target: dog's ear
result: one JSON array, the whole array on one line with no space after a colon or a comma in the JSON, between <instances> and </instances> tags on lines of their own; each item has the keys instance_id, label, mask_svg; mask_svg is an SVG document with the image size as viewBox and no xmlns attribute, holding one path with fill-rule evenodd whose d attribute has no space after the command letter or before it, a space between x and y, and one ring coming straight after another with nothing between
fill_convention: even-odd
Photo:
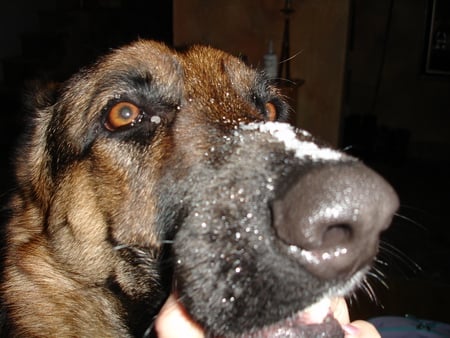
<instances>
[{"instance_id":1,"label":"dog's ear","mask_svg":"<svg viewBox=\"0 0 450 338\"><path fill-rule=\"evenodd\" d=\"M25 134L19 147L17 155L18 160L16 169L18 185L27 196L27 197L36 201L45 209L47 208L52 185L50 166L51 161L47 145L48 128L53 114L54 105L57 99L60 83L52 82L43 83L38 81L34 81L27 84L27 93L25 99L25 111L27 119Z\"/></svg>"},{"instance_id":2,"label":"dog's ear","mask_svg":"<svg viewBox=\"0 0 450 338\"><path fill-rule=\"evenodd\" d=\"M47 81L34 80L26 83L25 106L26 110L33 111L43 109L53 105L56 102L61 85L61 82Z\"/></svg>"}]
</instances>

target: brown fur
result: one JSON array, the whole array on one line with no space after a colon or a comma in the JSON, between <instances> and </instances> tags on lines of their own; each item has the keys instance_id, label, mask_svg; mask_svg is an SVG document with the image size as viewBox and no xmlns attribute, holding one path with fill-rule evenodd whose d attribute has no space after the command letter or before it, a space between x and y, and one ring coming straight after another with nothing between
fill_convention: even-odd
<instances>
[{"instance_id":1,"label":"brown fur","mask_svg":"<svg viewBox=\"0 0 450 338\"><path fill-rule=\"evenodd\" d=\"M361 259L358 251L348 255L348 262L338 261L337 269L328 269L338 257L323 262L323 268L289 254L288 242L274 235L270 205L310 169L319 170L328 164L325 159L300 158L269 134L250 130L237 132L241 123L287 120L287 107L278 91L260 74L228 54L211 48L198 46L181 53L155 42L139 41L111 53L92 66L81 71L57 89L35 93L31 101L29 130L17 152L16 173L17 187L10 201L11 216L7 225L5 264L1 290L8 323L6 335L17 337L127 337L147 335L160 308L171 291L175 290L186 307L211 335L240 337L243 332L274 331L276 326L266 329L267 325L282 321L327 295L329 290L351 290L362 277L376 249L378 228L369 236L370 251L358 237L355 250L366 250ZM128 102L139 108L139 115L124 128L111 128L110 115L118 102ZM361 180L371 177L352 157L342 156L325 174L359 175ZM336 320L312 328L321 337L325 329L331 337L343 337ZM339 223L337 238L347 241L349 231ZM311 144L315 141L308 134L297 131L297 138ZM296 210L297 191L285 210ZM322 194L327 190L314 183L312 188ZM368 202L364 191L356 203ZM310 331L294 328L303 332L301 337L312 337ZM330 178L331 190L342 187ZM326 194L330 203L341 203L334 198ZM371 179L371 187L379 183L378 179ZM314 203L306 206L307 211L313 209ZM302 233L293 231L301 240Z\"/></svg>"},{"instance_id":2,"label":"brown fur","mask_svg":"<svg viewBox=\"0 0 450 338\"><path fill-rule=\"evenodd\" d=\"M117 152L117 156L126 162L130 155L121 156L120 152L130 149L116 150L110 140L104 139L94 145L85 159L68 164L63 173L51 174L51 157L60 152L68 152L68 156L78 156L82 145L78 136L114 95L110 88L99 88L98 82L116 72L126 72L128 67L139 67L142 62L140 54L145 53L155 61L154 67L159 66L159 75L170 82L170 76L176 73L164 59L167 49L157 44L139 43L127 50L113 55L103 63L103 67L86 70L83 75L71 80L62 91L59 101L50 105L39 96L33 130L21 149L17 169L18 189L11 203L13 213L8 228L8 248L6 260L4 292L8 309L8 315L12 322L14 335L20 336L47 337L91 336L106 337L128 336L129 332L121 317L124 310L121 304L111 292L105 288L106 281L112 275L133 294L136 287L151 291L155 284L153 275L141 280L135 280L133 272L108 239L112 231L117 240L127 238L135 245L153 247L157 257L159 244L151 224L154 217L154 208L151 196L152 182L146 182L148 189L144 200L136 200L130 192L138 183L131 180L138 169L111 160L111 152ZM108 210L119 218L125 199L140 212L139 217L145 217L150 225L147 229L137 228L131 213L125 220L127 230L109 228L103 211ZM54 134L64 134L64 144L49 145L49 139ZM138 168L142 171L147 170L156 180L158 167L151 161L146 168ZM69 112L83 112L80 117Z\"/></svg>"},{"instance_id":3,"label":"brown fur","mask_svg":"<svg viewBox=\"0 0 450 338\"><path fill-rule=\"evenodd\" d=\"M7 229L7 248L3 292L13 336L54 337L83 336L113 337L130 335L124 315L125 308L108 286L109 280L113 277L128 298L138 298L159 288L158 267L149 265L144 269L153 270L152 274L135 272L143 268L129 264L127 254L120 254L113 245L120 243L146 249L146 260L156 261L160 254L160 237L153 225L156 211L152 190L159 177L169 154L175 146L187 156L179 159L187 168L208 145L201 126L205 117L197 114L178 122L178 128L185 128L183 133L175 137L164 130L158 130L151 146L151 159L144 161L135 158L143 155L135 151L133 143L121 145L112 138L98 137L99 131L89 126L100 118L99 114L116 95L125 95L130 88L126 74L134 76L157 88L154 100L163 99L173 115L185 90L198 100L206 100L217 95L201 85L189 83L183 88L181 64L174 52L159 44L142 41L114 53L69 80L57 94L57 100L53 103L46 93L36 93L32 103L34 118L28 135L19 151L16 169L18 186L10 204L13 213ZM193 59L184 65L184 71L208 78L218 77L216 64L223 65L229 61L229 67L239 68L243 73L236 72L234 80L241 86L251 86L252 73L229 56L215 50L199 48L195 53L200 59ZM156 297L150 311L146 315L154 313L161 303L161 297ZM194 149L191 141L185 142L193 134L198 135ZM223 118L210 114L207 119L214 120ZM83 149L91 137L97 140ZM250 118L262 120L255 111ZM174 123L168 118L162 117L165 124Z\"/></svg>"}]
</instances>

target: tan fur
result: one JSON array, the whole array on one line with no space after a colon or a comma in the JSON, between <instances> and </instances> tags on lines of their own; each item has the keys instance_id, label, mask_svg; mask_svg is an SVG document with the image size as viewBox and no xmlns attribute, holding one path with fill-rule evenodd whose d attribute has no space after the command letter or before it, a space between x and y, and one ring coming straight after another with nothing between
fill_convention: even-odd
<instances>
[{"instance_id":1,"label":"tan fur","mask_svg":"<svg viewBox=\"0 0 450 338\"><path fill-rule=\"evenodd\" d=\"M133 301L139 301L161 288L157 264L161 254L161 235L154 226L158 212L155 205L157 194L155 186L165 169L176 163L179 170L173 173L173 179L178 179L209 150L208 133L201 126L214 123L222 130L232 129L237 122L263 120L262 113L240 95L251 95L251 89L255 84L255 72L230 55L210 48L197 47L182 55L159 43L141 41L113 52L91 67L83 70L60 87L50 86L57 94L35 93L31 110L32 126L17 156L16 171L17 189L10 202L12 213L7 229L5 266L2 292L12 335L28 337L131 337L125 318L128 312L108 284L112 280L120 286L120 291ZM133 76L156 91L156 102L161 96L175 108L181 97L189 103L170 128L158 128L144 155L133 142L126 143L106 134L99 121L111 101L134 90L128 82L127 76ZM122 249L129 247L144 254L145 264L131 264L132 256ZM212 101L213 97L227 103L218 110ZM144 306L161 306L150 298ZM210 79L217 81L209 86Z\"/></svg>"},{"instance_id":2,"label":"tan fur","mask_svg":"<svg viewBox=\"0 0 450 338\"><path fill-rule=\"evenodd\" d=\"M151 195L152 183L147 181L145 190L140 185L146 177L137 182L132 180L138 170L157 171L151 162L147 168L131 168L129 163L118 164L112 157L130 161L130 156L121 153L133 153L132 149L118 148L114 141L104 140L95 143L88 159L72 164L53 179L50 172L50 156L47 142L49 134L65 129L67 146L78 152L80 146L79 133L114 94L107 88L98 89L103 79L132 68L153 73L155 82L170 81L176 74L165 59L170 50L161 44L140 42L124 50L115 52L98 67L90 70L81 78L72 80L63 91L60 100L51 106L46 103L45 94L36 94L34 128L18 154L18 161L16 166L18 189L10 204L13 213L7 229L7 248L4 277L3 292L9 316L12 322L15 336L38 337L124 337L130 335L121 318L123 310L120 303L112 293L103 287L106 278L112 274L116 276L119 283L131 293L138 283L139 290L151 288L152 284L145 281L136 281L133 272L107 239L110 231L116 231L115 237L127 243L148 247L154 246L157 252L158 245L152 226L145 229L134 226L139 223L131 213L125 217L127 224L124 228L108 229L104 216L104 210L120 212L121 203L130 197L130 191L142 189L142 199L136 201L136 207L140 209L139 218L145 217L150 225L154 211ZM63 112L62 124L55 126L54 115L55 110ZM96 161L95 173L91 171L92 161ZM86 116L81 115L88 109Z\"/></svg>"}]
</instances>

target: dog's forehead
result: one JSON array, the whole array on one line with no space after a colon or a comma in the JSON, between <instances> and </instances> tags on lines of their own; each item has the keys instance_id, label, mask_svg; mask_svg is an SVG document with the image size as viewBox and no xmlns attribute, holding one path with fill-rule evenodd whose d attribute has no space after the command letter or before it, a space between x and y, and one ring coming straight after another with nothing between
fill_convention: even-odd
<instances>
[{"instance_id":1,"label":"dog's forehead","mask_svg":"<svg viewBox=\"0 0 450 338\"><path fill-rule=\"evenodd\" d=\"M154 41L144 41L142 40L114 51L106 57L100 67L103 72L108 73L112 72L125 71L125 72L131 68L139 69L142 71L147 71L156 77L171 76L175 73L178 65L178 61L175 52L165 45Z\"/></svg>"},{"instance_id":2,"label":"dog's forehead","mask_svg":"<svg viewBox=\"0 0 450 338\"><path fill-rule=\"evenodd\" d=\"M269 92L273 93L260 73L249 67L238 58L227 53L207 46L197 45L184 52L179 54L183 71L183 84L185 105L181 105L196 115L213 122L221 121L227 123L229 127L241 122L259 120L261 116L255 105L256 97L267 97Z\"/></svg>"},{"instance_id":3,"label":"dog's forehead","mask_svg":"<svg viewBox=\"0 0 450 338\"><path fill-rule=\"evenodd\" d=\"M242 93L250 91L254 86L257 79L257 73L252 69L244 64L240 59L222 51L206 46L194 46L187 52L180 55L183 65L186 82L185 84L188 91L196 92L200 89L204 90L206 86L221 92L227 90L233 89Z\"/></svg>"},{"instance_id":4,"label":"dog's forehead","mask_svg":"<svg viewBox=\"0 0 450 338\"><path fill-rule=\"evenodd\" d=\"M76 85L78 93L83 96L91 96L96 98L93 111L97 111L110 100L120 97L122 93L129 93L135 91L141 87L152 91L155 97L165 98L166 101L177 102L185 97L205 98L209 102L211 98L221 100L225 94L231 97L237 92L239 97L251 95L260 78L257 72L244 64L241 60L225 52L206 46L193 46L185 52L178 52L158 42L143 40L114 51L101 60L94 68L90 70L88 78L82 78Z\"/></svg>"},{"instance_id":5,"label":"dog's forehead","mask_svg":"<svg viewBox=\"0 0 450 338\"><path fill-rule=\"evenodd\" d=\"M139 41L126 47L115 51L103 60L99 68L102 73L99 78L111 77L117 77L117 75L129 75L138 74L143 78L149 78L157 84L171 83L185 79L184 85L189 88L198 88L202 86L215 87L222 87L228 85L235 87L240 91L246 91L253 87L257 78L257 72L244 64L240 59L220 50L208 46L194 45L185 52L177 52L162 44L152 41Z\"/></svg>"},{"instance_id":6,"label":"dog's forehead","mask_svg":"<svg viewBox=\"0 0 450 338\"><path fill-rule=\"evenodd\" d=\"M161 91L161 95L177 96L181 96L182 78L181 64L175 52L165 45L152 41L138 41L138 42L115 51L106 57L97 68L96 80L98 88L104 88L109 94L116 90L131 90L138 86L150 86Z\"/></svg>"},{"instance_id":7,"label":"dog's forehead","mask_svg":"<svg viewBox=\"0 0 450 338\"><path fill-rule=\"evenodd\" d=\"M143 40L112 52L99 63L91 74L96 83L88 83L95 91L98 105L104 105L107 101L116 97L123 91L133 91L139 86L147 86L160 94L155 96L165 97L169 100L175 102L183 97L210 98L221 99L224 94L233 96L233 93L239 93L239 96L249 96L253 91L260 78L257 72L243 63L240 59L220 50L205 46L194 46L184 52L178 52L158 42Z\"/></svg>"}]
</instances>

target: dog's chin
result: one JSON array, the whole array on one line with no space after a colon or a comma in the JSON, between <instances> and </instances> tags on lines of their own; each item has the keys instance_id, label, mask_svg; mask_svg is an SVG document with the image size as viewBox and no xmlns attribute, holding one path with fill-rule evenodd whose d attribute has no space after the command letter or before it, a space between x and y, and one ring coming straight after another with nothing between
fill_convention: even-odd
<instances>
[{"instance_id":1,"label":"dog's chin","mask_svg":"<svg viewBox=\"0 0 450 338\"><path fill-rule=\"evenodd\" d=\"M258 330L253 331L240 336L241 338L245 337L252 338L276 338L280 337L291 338L304 338L327 337L337 338L344 337L344 333L338 321L332 316L330 306L331 301L328 299L323 299L323 300L311 306L304 310L297 313L289 318L270 325Z\"/></svg>"}]
</instances>

